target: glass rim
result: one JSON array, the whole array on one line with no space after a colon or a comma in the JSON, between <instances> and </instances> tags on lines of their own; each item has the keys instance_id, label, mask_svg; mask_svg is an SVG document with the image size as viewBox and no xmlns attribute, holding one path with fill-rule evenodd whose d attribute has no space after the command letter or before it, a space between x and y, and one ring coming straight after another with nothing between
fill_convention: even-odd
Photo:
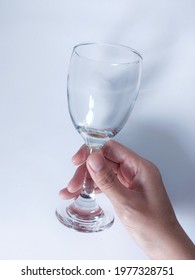
<instances>
[{"instance_id":1,"label":"glass rim","mask_svg":"<svg viewBox=\"0 0 195 280\"><path fill-rule=\"evenodd\" d=\"M132 48L129 46L117 43L110 43L98 41L87 41L85 42L80 43L76 44L73 48L73 52L71 53L75 53L78 57L96 62L105 62L106 64L106 61L101 61L97 59L89 57L86 55L79 54L77 50L80 47L84 46L97 45L111 47L120 48L130 52L136 55L137 59L136 59L129 61L128 60L124 62L112 62L114 63L109 62L108 64L115 65L120 65L135 64L141 62L143 59L142 55L136 50L133 48Z\"/></svg>"}]
</instances>

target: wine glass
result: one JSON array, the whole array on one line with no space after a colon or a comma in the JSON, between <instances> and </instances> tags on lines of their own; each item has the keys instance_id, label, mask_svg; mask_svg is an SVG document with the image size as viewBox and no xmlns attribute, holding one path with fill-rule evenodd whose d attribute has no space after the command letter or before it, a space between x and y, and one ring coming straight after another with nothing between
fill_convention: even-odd
<instances>
[{"instance_id":1,"label":"wine glass","mask_svg":"<svg viewBox=\"0 0 195 280\"><path fill-rule=\"evenodd\" d=\"M69 112L73 123L78 132L80 133L89 149L90 153L102 148L104 144L116 135L122 128L126 122L132 110L139 91L141 72L141 67L142 57L138 52L126 46L114 44L91 42L76 45L73 50L70 62L67 83L67 92ZM88 171L86 171L81 193L77 199L66 203L62 208L56 210L56 215L61 223L70 228L83 232L98 232L110 227L114 221L114 217L112 213L100 207L97 203L95 196L94 185L92 180Z\"/></svg>"}]
</instances>

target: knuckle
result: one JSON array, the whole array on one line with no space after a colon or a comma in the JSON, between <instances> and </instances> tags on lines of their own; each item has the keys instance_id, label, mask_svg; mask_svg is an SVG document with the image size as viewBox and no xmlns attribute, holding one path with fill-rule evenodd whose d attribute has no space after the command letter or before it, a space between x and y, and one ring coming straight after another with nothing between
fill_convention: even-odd
<instances>
[{"instance_id":1,"label":"knuckle","mask_svg":"<svg viewBox=\"0 0 195 280\"><path fill-rule=\"evenodd\" d=\"M102 176L99 180L99 186L105 188L103 189L108 189L112 187L115 182L116 178L115 174L111 171L108 172Z\"/></svg>"}]
</instances>

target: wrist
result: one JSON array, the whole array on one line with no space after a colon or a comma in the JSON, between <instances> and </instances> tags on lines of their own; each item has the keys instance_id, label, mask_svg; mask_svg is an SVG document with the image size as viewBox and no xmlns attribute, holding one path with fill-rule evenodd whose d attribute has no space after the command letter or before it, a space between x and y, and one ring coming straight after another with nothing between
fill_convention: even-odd
<instances>
[{"instance_id":1,"label":"wrist","mask_svg":"<svg viewBox=\"0 0 195 280\"><path fill-rule=\"evenodd\" d=\"M175 217L175 220L170 223L172 224L165 226L157 228L156 225L150 228L155 228L155 231L152 230L148 231L148 235L145 231L145 237L141 240L144 240L141 245L142 249L143 249L150 259L162 259L167 260L171 259L178 260L195 260L195 247L193 243L187 235Z\"/></svg>"}]
</instances>

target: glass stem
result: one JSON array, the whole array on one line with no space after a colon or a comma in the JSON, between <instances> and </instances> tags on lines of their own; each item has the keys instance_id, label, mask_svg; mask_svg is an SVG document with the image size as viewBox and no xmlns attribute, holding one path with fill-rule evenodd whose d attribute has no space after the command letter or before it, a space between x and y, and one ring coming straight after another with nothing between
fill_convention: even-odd
<instances>
[{"instance_id":1,"label":"glass stem","mask_svg":"<svg viewBox=\"0 0 195 280\"><path fill-rule=\"evenodd\" d=\"M86 170L83 184L83 188L80 195L84 198L94 200L95 198L95 191L94 182L90 175L90 173ZM97 151L101 149L101 147L94 146L96 147L89 147L89 154L93 154L92 153Z\"/></svg>"},{"instance_id":2,"label":"glass stem","mask_svg":"<svg viewBox=\"0 0 195 280\"><path fill-rule=\"evenodd\" d=\"M83 188L79 196L73 204L74 205L74 209L78 209L79 211L83 211L91 215L93 212L93 218L95 217L94 215L101 215L102 211L100 207L98 205L95 198L95 193L94 182L89 173L87 169L86 171L83 184ZM102 146L97 146L93 147L89 146L88 145L90 154L94 152L99 150Z\"/></svg>"}]
</instances>

